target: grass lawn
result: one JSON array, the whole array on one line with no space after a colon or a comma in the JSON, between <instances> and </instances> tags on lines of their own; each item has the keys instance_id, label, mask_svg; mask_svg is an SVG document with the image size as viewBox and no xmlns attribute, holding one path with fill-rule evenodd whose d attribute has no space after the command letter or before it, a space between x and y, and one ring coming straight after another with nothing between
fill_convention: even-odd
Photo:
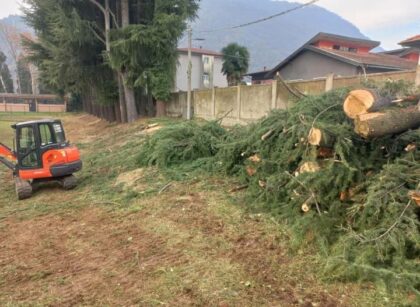
<instances>
[{"instance_id":1,"label":"grass lawn","mask_svg":"<svg viewBox=\"0 0 420 307\"><path fill-rule=\"evenodd\" d=\"M390 306L414 299L397 293L390 295L370 284L328 283L321 280L316 253L309 247L291 254L288 248L289 237L286 226L264 214L254 212L247 207L241 193L232 194L228 192L236 183L230 179L180 171L163 172L155 168L138 168L136 161L138 149L146 137L156 129L144 130L145 124L159 122L160 126L173 124L172 120L142 120L130 125L109 124L87 115L56 115L63 119L69 139L81 149L84 163L84 170L78 174L80 185L76 190L65 192L53 184L45 185L31 199L17 202L10 174L0 166L0 306L28 305L139 306ZM0 115L0 140L11 138L6 128L13 121L34 118L30 115L21 116Z\"/></svg>"}]
</instances>

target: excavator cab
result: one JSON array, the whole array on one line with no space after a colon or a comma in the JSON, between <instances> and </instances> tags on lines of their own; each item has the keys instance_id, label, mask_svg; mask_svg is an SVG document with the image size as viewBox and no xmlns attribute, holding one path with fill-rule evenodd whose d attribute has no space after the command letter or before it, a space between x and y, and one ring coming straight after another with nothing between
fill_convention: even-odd
<instances>
[{"instance_id":1,"label":"excavator cab","mask_svg":"<svg viewBox=\"0 0 420 307\"><path fill-rule=\"evenodd\" d=\"M81 170L82 166L79 150L67 141L61 121L57 120L48 119L19 123L11 126L15 131L15 141L16 149L12 150L5 145L0 143L0 161L5 165L12 170L15 178L16 190L19 199L23 199L31 197L33 192L42 182L53 181L59 182L64 189L73 189L77 184L76 178L72 175Z\"/></svg>"}]
</instances>

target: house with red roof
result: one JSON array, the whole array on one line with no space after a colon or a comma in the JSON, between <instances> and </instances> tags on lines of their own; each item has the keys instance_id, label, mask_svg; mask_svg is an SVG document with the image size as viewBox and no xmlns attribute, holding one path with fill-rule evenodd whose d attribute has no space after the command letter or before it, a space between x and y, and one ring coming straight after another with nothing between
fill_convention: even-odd
<instances>
[{"instance_id":1,"label":"house with red roof","mask_svg":"<svg viewBox=\"0 0 420 307\"><path fill-rule=\"evenodd\" d=\"M407 39L399 43L402 47L403 48L383 52L383 54L395 55L405 59L410 60L415 62L419 62L420 54L420 34L415 36Z\"/></svg>"},{"instance_id":2,"label":"house with red roof","mask_svg":"<svg viewBox=\"0 0 420 307\"><path fill-rule=\"evenodd\" d=\"M413 56L411 51L403 49L409 53L402 52L400 53L375 53L372 50L380 45L381 42L364 39L355 38L326 33L319 33L314 37L271 70L253 73L246 75L252 78L252 84L266 83L274 79L278 72L284 80L309 80L324 77L332 73L339 76L352 76L362 74L366 74L397 71L412 70L416 69L418 60Z\"/></svg>"},{"instance_id":3,"label":"house with red roof","mask_svg":"<svg viewBox=\"0 0 420 307\"><path fill-rule=\"evenodd\" d=\"M228 87L227 77L222 73L223 57L221 53L215 51L198 48L192 48L192 89L204 89L216 87ZM187 91L188 87L188 68L189 64L188 53L188 48L178 48L178 63L175 80L174 88L174 92Z\"/></svg>"}]
</instances>

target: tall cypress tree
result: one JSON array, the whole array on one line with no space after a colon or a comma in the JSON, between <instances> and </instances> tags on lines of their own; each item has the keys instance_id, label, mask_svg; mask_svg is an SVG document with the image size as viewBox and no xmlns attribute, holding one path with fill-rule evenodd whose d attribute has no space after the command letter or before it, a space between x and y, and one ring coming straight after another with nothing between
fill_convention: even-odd
<instances>
[{"instance_id":1,"label":"tall cypress tree","mask_svg":"<svg viewBox=\"0 0 420 307\"><path fill-rule=\"evenodd\" d=\"M26 0L30 8L26 10L26 18L36 31L38 38L37 42L26 42L26 46L33 52L31 58L40 68L41 80L57 92L62 93L70 92L97 99L101 104L118 105L118 94L122 91L118 87L117 73L123 76L126 93L138 89L146 89L158 100L168 100L173 83L177 58L176 50L178 41L185 29L187 20L195 17L198 7L199 0L92 0L88 1L76 0Z\"/></svg>"}]
</instances>

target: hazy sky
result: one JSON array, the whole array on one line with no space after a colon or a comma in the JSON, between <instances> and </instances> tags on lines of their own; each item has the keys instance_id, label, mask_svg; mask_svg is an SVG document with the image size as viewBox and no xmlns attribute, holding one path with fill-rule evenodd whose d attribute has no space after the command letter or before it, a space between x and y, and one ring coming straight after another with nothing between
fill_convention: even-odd
<instances>
[{"instance_id":1,"label":"hazy sky","mask_svg":"<svg viewBox=\"0 0 420 307\"><path fill-rule=\"evenodd\" d=\"M404 39L420 33L420 0L321 0L316 4L340 15L360 28L363 33L372 39L382 41L382 46L386 49L398 48L397 43ZM0 0L0 18L6 17L10 14L19 14L19 4L23 0ZM294 0L288 2L307 2L310 0Z\"/></svg>"},{"instance_id":2,"label":"hazy sky","mask_svg":"<svg viewBox=\"0 0 420 307\"><path fill-rule=\"evenodd\" d=\"M377 40L382 42L382 46L386 49L394 48L398 47L397 43L409 37L420 34L420 0L321 0L316 4L341 16L355 25L366 35L372 39ZM308 0L287 0L290 2L308 2Z\"/></svg>"},{"instance_id":3,"label":"hazy sky","mask_svg":"<svg viewBox=\"0 0 420 307\"><path fill-rule=\"evenodd\" d=\"M6 17L11 14L19 14L19 3L22 1L14 0L0 0L0 19Z\"/></svg>"}]
</instances>

